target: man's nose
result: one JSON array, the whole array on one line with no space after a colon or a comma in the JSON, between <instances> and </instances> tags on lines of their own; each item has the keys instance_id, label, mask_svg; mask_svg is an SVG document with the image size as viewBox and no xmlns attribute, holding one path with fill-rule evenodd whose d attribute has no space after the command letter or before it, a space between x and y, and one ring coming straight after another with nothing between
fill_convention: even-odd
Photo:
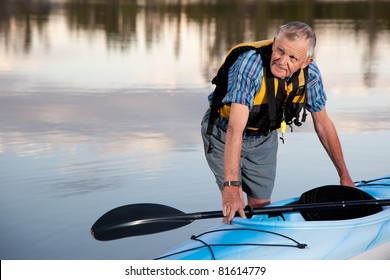
<instances>
[{"instance_id":1,"label":"man's nose","mask_svg":"<svg viewBox=\"0 0 390 280\"><path fill-rule=\"evenodd\" d=\"M280 56L279 63L283 65L286 65L289 59L288 55L284 54Z\"/></svg>"}]
</instances>

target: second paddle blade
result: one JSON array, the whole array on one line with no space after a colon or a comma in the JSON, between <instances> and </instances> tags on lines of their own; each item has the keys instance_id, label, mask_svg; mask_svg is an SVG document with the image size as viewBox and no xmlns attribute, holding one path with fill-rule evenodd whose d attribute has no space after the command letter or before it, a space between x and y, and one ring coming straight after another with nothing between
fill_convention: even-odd
<instances>
[{"instance_id":1,"label":"second paddle blade","mask_svg":"<svg viewBox=\"0 0 390 280\"><path fill-rule=\"evenodd\" d=\"M161 232L181 227L191 223L193 220L186 217L186 214L179 210L168 206L157 204L145 203L147 204L137 204L127 205L115 208L102 215L93 225L91 229L91 232L95 239L102 241L106 241L118 239L126 237L150 234Z\"/></svg>"}]
</instances>

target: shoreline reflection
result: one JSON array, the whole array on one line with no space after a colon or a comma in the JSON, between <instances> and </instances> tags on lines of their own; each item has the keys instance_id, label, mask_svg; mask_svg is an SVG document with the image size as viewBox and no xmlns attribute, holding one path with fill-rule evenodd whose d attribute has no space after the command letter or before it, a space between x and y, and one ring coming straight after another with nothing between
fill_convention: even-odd
<instances>
[{"instance_id":1,"label":"shoreline reflection","mask_svg":"<svg viewBox=\"0 0 390 280\"><path fill-rule=\"evenodd\" d=\"M364 73L364 84L369 87L376 85L373 77L377 74L375 66L379 58L375 54L381 36L389 37L390 23L390 2L381 0L369 1L246 1L239 0L229 1L220 0L198 1L185 0L167 1L124 1L94 0L86 1L70 0L58 1L42 0L38 1L20 0L3 0L0 15L0 44L7 53L22 53L28 55L33 52L34 47L46 48L49 53L55 42L57 34L50 31L52 22L59 17L65 18L67 31L71 37L84 36L92 43L104 37L107 53L123 52L128 53L141 46L148 52L153 51L163 44L165 33L169 30L175 33L169 36L169 40L173 40L174 55L178 60L183 51L184 37L187 32L197 32L200 39L202 54L202 71L204 80L209 81L225 55L226 50L238 43L272 37L280 24L290 20L301 20L310 23L317 33L326 33L329 28L336 26L335 31L348 34L353 33L364 39L360 44L365 47L361 68Z\"/></svg>"}]
</instances>

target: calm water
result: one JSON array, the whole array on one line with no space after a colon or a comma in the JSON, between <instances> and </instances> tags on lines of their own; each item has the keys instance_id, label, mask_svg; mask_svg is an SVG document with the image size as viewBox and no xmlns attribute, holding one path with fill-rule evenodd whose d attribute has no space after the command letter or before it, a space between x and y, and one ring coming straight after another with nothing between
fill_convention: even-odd
<instances>
[{"instance_id":1,"label":"calm water","mask_svg":"<svg viewBox=\"0 0 390 280\"><path fill-rule=\"evenodd\" d=\"M282 23L291 20L306 21L314 27L318 37L316 60L321 69L328 95L328 111L338 128L349 170L355 181L390 174L390 80L390 1L380 1L185 1L14 1L0 0L0 254L0 259L150 259L220 221L197 221L186 227L165 233L107 242L94 241L89 234L89 228L100 215L119 205L147 202L166 204L187 212L220 210L220 196L204 158L199 134L201 118L207 106L207 95L213 88L209 82L231 46L237 43L273 37ZM317 139L310 120L305 126L285 135L286 143L279 148L278 176L273 201L297 195L306 190L321 185L338 183L336 172Z\"/></svg>"}]
</instances>

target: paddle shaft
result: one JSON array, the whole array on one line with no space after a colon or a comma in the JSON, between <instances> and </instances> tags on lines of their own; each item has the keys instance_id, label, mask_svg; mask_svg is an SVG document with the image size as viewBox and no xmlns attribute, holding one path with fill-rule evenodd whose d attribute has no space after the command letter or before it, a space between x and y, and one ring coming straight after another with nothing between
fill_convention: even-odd
<instances>
[{"instance_id":1,"label":"paddle shaft","mask_svg":"<svg viewBox=\"0 0 390 280\"><path fill-rule=\"evenodd\" d=\"M248 219L254 215L269 214L278 214L292 212L328 211L332 210L352 208L358 208L368 206L381 206L390 205L390 199L384 199L382 200L372 200L350 201L334 202L330 202L307 204L294 204L283 206L264 207L262 208L251 209L247 206L245 209L245 213ZM205 219L223 217L222 211L211 211L207 212L201 212L178 215L174 218L193 220ZM174 217L165 217L171 219ZM238 216L238 213L235 215Z\"/></svg>"},{"instance_id":2,"label":"paddle shaft","mask_svg":"<svg viewBox=\"0 0 390 280\"><path fill-rule=\"evenodd\" d=\"M254 215L269 214L278 214L292 212L299 212L322 211L329 211L338 209L357 208L369 206L379 206L390 205L390 199L385 199L383 200L369 200L353 201L331 202L307 204L293 204L285 206L280 206L266 207L253 209L247 206L244 211L248 219ZM193 222L191 221L198 220L216 218L224 217L222 211L210 211L206 212L184 213L183 214L171 215L141 219L112 226L107 227L112 228L118 227L144 224L158 222L162 222L186 221ZM236 217L238 217L239 213L236 213Z\"/></svg>"}]
</instances>

